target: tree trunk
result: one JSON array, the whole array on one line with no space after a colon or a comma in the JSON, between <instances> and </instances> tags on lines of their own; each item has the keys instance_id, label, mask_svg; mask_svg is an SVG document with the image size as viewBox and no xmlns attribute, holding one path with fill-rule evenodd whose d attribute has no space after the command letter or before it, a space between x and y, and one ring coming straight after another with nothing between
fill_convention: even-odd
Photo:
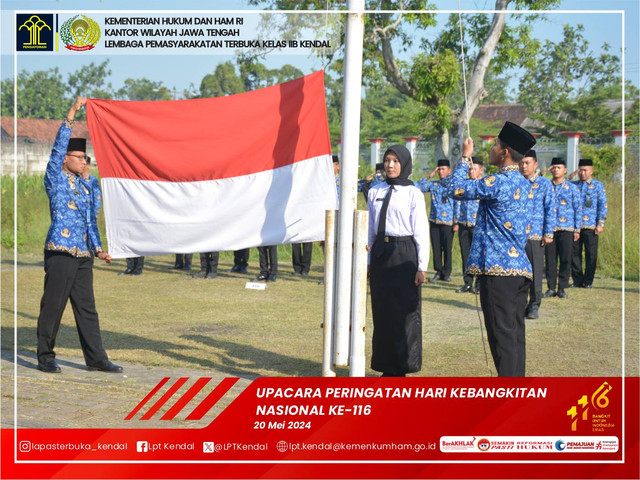
<instances>
[{"instance_id":1,"label":"tree trunk","mask_svg":"<svg viewBox=\"0 0 640 480\"><path fill-rule=\"evenodd\" d=\"M449 156L452 160L459 156L462 150L462 144L467 124L482 99L489 95L484 88L484 79L491 59L496 49L504 28L506 14L502 12L496 12L493 17L492 23L486 38L482 47L477 55L469 77L467 97L459 110L454 113L453 126L450 131L451 140L450 145ZM495 11L506 10L509 4L513 0L496 0ZM467 113L468 111L469 119L467 119Z\"/></svg>"}]
</instances>

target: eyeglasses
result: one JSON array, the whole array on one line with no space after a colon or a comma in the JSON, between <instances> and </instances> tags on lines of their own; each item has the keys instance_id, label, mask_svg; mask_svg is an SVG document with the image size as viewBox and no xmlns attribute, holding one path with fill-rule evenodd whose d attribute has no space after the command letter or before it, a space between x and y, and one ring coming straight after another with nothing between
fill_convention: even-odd
<instances>
[{"instance_id":1,"label":"eyeglasses","mask_svg":"<svg viewBox=\"0 0 640 480\"><path fill-rule=\"evenodd\" d=\"M74 157L79 158L85 161L87 160L87 156L85 155L80 155L67 153L66 155Z\"/></svg>"}]
</instances>

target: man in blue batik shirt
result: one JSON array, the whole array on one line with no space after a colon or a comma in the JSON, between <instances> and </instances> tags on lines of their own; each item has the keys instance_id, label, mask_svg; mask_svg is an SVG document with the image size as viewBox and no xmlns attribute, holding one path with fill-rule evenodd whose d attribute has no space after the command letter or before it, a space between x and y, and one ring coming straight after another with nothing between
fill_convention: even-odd
<instances>
[{"instance_id":1,"label":"man in blue batik shirt","mask_svg":"<svg viewBox=\"0 0 640 480\"><path fill-rule=\"evenodd\" d=\"M528 238L526 246L526 252L532 266L533 278L529 294L529 302L525 311L525 317L529 319L535 319L539 317L538 311L542 300L542 280L544 269L544 256L545 246L553 242L556 219L556 212L555 197L550 180L538 174L538 164L536 150L529 150L520 163L520 173L531 182L531 188L527 197L527 205L526 209L530 221L527 228Z\"/></svg>"},{"instance_id":2,"label":"man in blue batik shirt","mask_svg":"<svg viewBox=\"0 0 640 480\"><path fill-rule=\"evenodd\" d=\"M472 166L473 141L469 138L464 141L462 158L453 173L447 190L451 198L463 200L480 200L472 244L466 267L468 274L478 275L478 287L490 349L499 376L525 376L525 330L524 313L532 276L531 265L525 252L527 218L526 211L526 200L531 184L518 172L518 164L536 142L529 132L510 122L506 122L489 153L489 163L498 167L500 173L479 179L468 179L469 171Z\"/></svg>"},{"instance_id":3,"label":"man in blue batik shirt","mask_svg":"<svg viewBox=\"0 0 640 480\"><path fill-rule=\"evenodd\" d=\"M436 274L428 281L435 282L442 280L449 282L452 269L452 252L454 213L453 208L453 201L447 196L447 188L450 178L451 169L449 159L439 159L435 170L429 175L427 179L423 178L414 184L422 191L430 193L431 203L429 220L430 230L430 236L433 254L433 263ZM436 182L428 181L437 171L440 180Z\"/></svg>"},{"instance_id":4,"label":"man in blue batik shirt","mask_svg":"<svg viewBox=\"0 0 640 480\"><path fill-rule=\"evenodd\" d=\"M110 264L111 256L102 250L96 219L97 207L91 186L82 176L85 168L86 139L71 137L74 114L86 104L86 98L78 97L60 128L46 170L44 182L50 205L51 223L45 243L45 257L44 264L45 274L44 291L41 302L37 328L38 345L37 349L38 369L48 373L57 373L62 371L56 362L54 349L58 330L67 300L71 301L84 358L89 370L112 372L121 372L122 368L110 362L103 347L94 297L92 268L94 255Z\"/></svg>"},{"instance_id":5,"label":"man in blue batik shirt","mask_svg":"<svg viewBox=\"0 0 640 480\"><path fill-rule=\"evenodd\" d=\"M578 173L580 181L574 182L580 193L582 212L582 222L579 239L574 245L572 256L572 269L573 287L592 288L597 262L598 238L603 231L608 212L606 192L603 184L592 178L593 170L593 159L580 159ZM583 274L582 263L582 252L584 248L585 268Z\"/></svg>"},{"instance_id":6,"label":"man in blue batik shirt","mask_svg":"<svg viewBox=\"0 0 640 480\"><path fill-rule=\"evenodd\" d=\"M567 299L568 295L565 290L569 285L572 251L573 253L573 243L578 241L580 235L581 221L581 215L580 194L576 186L565 179L567 169L565 158L555 157L551 161L552 186L556 201L557 219L553 243L546 246L545 252L546 274L548 289L544 294L545 298L555 297Z\"/></svg>"},{"instance_id":7,"label":"man in blue batik shirt","mask_svg":"<svg viewBox=\"0 0 640 480\"><path fill-rule=\"evenodd\" d=\"M459 242L462 261L462 265L464 285L455 292L460 293L468 292L475 293L473 286L473 282L474 276L468 274L465 267L467 262L474 232L479 204L479 200L456 200L454 203L454 220L453 231L458 233ZM478 179L482 178L484 170L483 161L480 157L472 156L473 167L470 171L470 178Z\"/></svg>"}]
</instances>

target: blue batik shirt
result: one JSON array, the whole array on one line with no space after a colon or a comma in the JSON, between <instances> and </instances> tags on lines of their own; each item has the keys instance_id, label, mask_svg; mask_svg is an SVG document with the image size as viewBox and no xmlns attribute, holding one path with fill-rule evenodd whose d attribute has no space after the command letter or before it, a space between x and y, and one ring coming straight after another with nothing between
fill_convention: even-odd
<instances>
[{"instance_id":1,"label":"blue batik shirt","mask_svg":"<svg viewBox=\"0 0 640 480\"><path fill-rule=\"evenodd\" d=\"M475 227L479 205L479 200L454 200L454 223L468 227Z\"/></svg>"},{"instance_id":2,"label":"blue batik shirt","mask_svg":"<svg viewBox=\"0 0 640 480\"><path fill-rule=\"evenodd\" d=\"M528 179L531 184L531 188L527 196L527 203L526 210L529 217L529 224L527 231L529 240L542 240L543 236L548 239L553 239L553 235L556 227L557 216L556 207L556 201L551 181L537 174Z\"/></svg>"},{"instance_id":3,"label":"blue batik shirt","mask_svg":"<svg viewBox=\"0 0 640 480\"><path fill-rule=\"evenodd\" d=\"M519 172L517 166L508 166L500 170L498 174L488 176L478 180L467 179L471 160L462 159L452 174L452 178L448 186L448 193L451 198L462 200L479 200L477 220L466 268L466 273L473 275L508 276L523 276L532 279L532 268L525 251L527 237L526 228L529 222L525 210L530 184Z\"/></svg>"},{"instance_id":4,"label":"blue batik shirt","mask_svg":"<svg viewBox=\"0 0 640 480\"><path fill-rule=\"evenodd\" d=\"M76 257L87 257L102 252L102 247L95 217L95 212L92 206L92 190L90 184L78 175L63 172L62 168L72 130L65 122L60 128L56 138L50 159L47 165L44 182L50 205L51 224L45 242L45 250L64 252Z\"/></svg>"},{"instance_id":5,"label":"blue batik shirt","mask_svg":"<svg viewBox=\"0 0 640 480\"><path fill-rule=\"evenodd\" d=\"M362 192L362 187L367 183L369 188L372 188L377 185L386 181L383 179L381 174L377 173L374 177L371 182L367 182L367 181L362 179L358 180L358 192Z\"/></svg>"},{"instance_id":6,"label":"blue batik shirt","mask_svg":"<svg viewBox=\"0 0 640 480\"><path fill-rule=\"evenodd\" d=\"M552 182L552 186L556 199L557 218L556 231L568 231L572 232L581 230L581 218L582 214L580 193L576 185L565 180L557 185Z\"/></svg>"},{"instance_id":7,"label":"blue batik shirt","mask_svg":"<svg viewBox=\"0 0 640 480\"><path fill-rule=\"evenodd\" d=\"M592 179L588 182L577 181L572 183L579 189L581 199L582 215L582 229L594 229L598 226L604 227L608 212L608 208L605 188L603 184L596 180Z\"/></svg>"},{"instance_id":8,"label":"blue batik shirt","mask_svg":"<svg viewBox=\"0 0 640 480\"><path fill-rule=\"evenodd\" d=\"M433 182L423 178L417 182L413 183L423 192L429 192L431 197L431 203L429 221L438 224L453 225L454 221L454 202L449 197L447 193L447 187L452 176L450 175L441 180Z\"/></svg>"}]
</instances>

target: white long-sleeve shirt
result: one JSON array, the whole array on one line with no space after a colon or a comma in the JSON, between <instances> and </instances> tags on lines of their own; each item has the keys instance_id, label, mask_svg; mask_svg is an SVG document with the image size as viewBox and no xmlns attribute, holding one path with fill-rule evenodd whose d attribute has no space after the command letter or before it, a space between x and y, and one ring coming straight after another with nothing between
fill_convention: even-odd
<instances>
[{"instance_id":1,"label":"white long-sleeve shirt","mask_svg":"<svg viewBox=\"0 0 640 480\"><path fill-rule=\"evenodd\" d=\"M418 262L418 270L427 271L428 267L430 246L429 227L424 196L420 190L414 186L410 185L405 186L395 185L389 204L386 217L385 235L394 237L413 236L417 248ZM371 188L368 194L367 205L369 213L369 230L368 235L369 247L373 246L377 234L382 204L390 186L385 182Z\"/></svg>"}]
</instances>

